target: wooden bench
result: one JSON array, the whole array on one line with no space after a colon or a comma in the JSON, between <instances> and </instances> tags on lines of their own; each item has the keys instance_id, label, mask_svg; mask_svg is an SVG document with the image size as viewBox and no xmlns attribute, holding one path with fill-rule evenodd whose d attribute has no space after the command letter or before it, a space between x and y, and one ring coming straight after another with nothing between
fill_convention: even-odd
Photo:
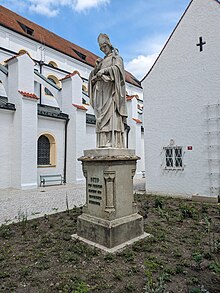
<instances>
[{"instance_id":1,"label":"wooden bench","mask_svg":"<svg viewBox=\"0 0 220 293\"><path fill-rule=\"evenodd\" d=\"M45 175L40 175L40 186L44 185L42 186L45 187L45 184L49 182L57 182L57 184L63 184L63 178L61 174L43 174Z\"/></svg>"}]
</instances>

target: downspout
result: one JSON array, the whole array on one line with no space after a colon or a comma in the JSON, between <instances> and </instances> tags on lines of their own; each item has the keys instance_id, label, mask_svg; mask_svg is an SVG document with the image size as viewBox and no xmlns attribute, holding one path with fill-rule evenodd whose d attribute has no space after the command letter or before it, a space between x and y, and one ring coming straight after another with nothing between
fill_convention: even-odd
<instances>
[{"instance_id":1,"label":"downspout","mask_svg":"<svg viewBox=\"0 0 220 293\"><path fill-rule=\"evenodd\" d=\"M126 136L126 148L128 148L128 141L130 129L130 126L127 124L125 124Z\"/></svg>"},{"instance_id":2,"label":"downspout","mask_svg":"<svg viewBox=\"0 0 220 293\"><path fill-rule=\"evenodd\" d=\"M42 86L40 83L40 104L42 104ZM40 68L40 74L42 74L42 67L44 62L40 60L39 62Z\"/></svg>"},{"instance_id":3,"label":"downspout","mask_svg":"<svg viewBox=\"0 0 220 293\"><path fill-rule=\"evenodd\" d=\"M66 181L66 177L67 161L67 131L68 123L70 119L68 117L65 122L65 137L64 152L64 175L63 182L65 185Z\"/></svg>"}]
</instances>

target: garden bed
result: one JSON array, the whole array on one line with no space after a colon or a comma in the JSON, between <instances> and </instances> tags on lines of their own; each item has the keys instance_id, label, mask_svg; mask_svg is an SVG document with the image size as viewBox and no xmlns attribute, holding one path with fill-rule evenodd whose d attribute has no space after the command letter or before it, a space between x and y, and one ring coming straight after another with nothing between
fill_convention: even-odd
<instances>
[{"instance_id":1,"label":"garden bed","mask_svg":"<svg viewBox=\"0 0 220 293\"><path fill-rule=\"evenodd\" d=\"M19 223L0 226L0 292L44 293L63 292L103 292L107 293L138 292L172 292L176 293L183 292L199 292L220 293L220 205L198 203L194 203L188 200L184 200L144 195L136 195L136 199L140 212L144 218L144 230L153 236L140 241L120 252L115 254L105 254L97 249L93 248L71 238L72 234L76 233L77 216L81 213L81 208L76 208L59 213L28 221L25 215L19 215Z\"/></svg>"}]
</instances>

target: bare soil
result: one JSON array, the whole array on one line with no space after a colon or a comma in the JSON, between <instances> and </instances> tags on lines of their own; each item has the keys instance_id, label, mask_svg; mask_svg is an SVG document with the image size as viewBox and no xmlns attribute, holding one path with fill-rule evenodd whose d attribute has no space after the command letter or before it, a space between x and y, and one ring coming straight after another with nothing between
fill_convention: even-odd
<instances>
[{"instance_id":1,"label":"bare soil","mask_svg":"<svg viewBox=\"0 0 220 293\"><path fill-rule=\"evenodd\" d=\"M19 223L0 226L0 292L43 293L62 292L66 293L103 292L107 293L140 292L171 292L175 293L184 292L194 293L199 292L220 293L220 205L196 203L187 200L183 200L145 195L136 195L136 199L140 212L144 218L144 230L153 236L140 241L120 252L115 254L105 254L97 249L93 248L71 238L72 234L76 233L77 216L81 213L81 209L77 208L52 215L46 215L41 218L28 221L25 215L19 215Z\"/></svg>"}]
</instances>

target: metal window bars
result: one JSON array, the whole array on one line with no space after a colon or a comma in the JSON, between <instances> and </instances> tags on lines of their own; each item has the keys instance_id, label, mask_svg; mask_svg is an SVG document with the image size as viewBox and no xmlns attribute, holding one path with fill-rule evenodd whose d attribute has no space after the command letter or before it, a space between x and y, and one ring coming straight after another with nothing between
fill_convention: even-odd
<instances>
[{"instance_id":1,"label":"metal window bars","mask_svg":"<svg viewBox=\"0 0 220 293\"><path fill-rule=\"evenodd\" d=\"M48 138L44 135L43 135L39 137L38 142L38 154L37 161L38 165L50 165L50 142Z\"/></svg>"},{"instance_id":2,"label":"metal window bars","mask_svg":"<svg viewBox=\"0 0 220 293\"><path fill-rule=\"evenodd\" d=\"M183 151L182 146L178 146L174 145L176 146L169 146L162 148L164 149L165 157L165 169L168 170L183 170Z\"/></svg>"}]
</instances>

